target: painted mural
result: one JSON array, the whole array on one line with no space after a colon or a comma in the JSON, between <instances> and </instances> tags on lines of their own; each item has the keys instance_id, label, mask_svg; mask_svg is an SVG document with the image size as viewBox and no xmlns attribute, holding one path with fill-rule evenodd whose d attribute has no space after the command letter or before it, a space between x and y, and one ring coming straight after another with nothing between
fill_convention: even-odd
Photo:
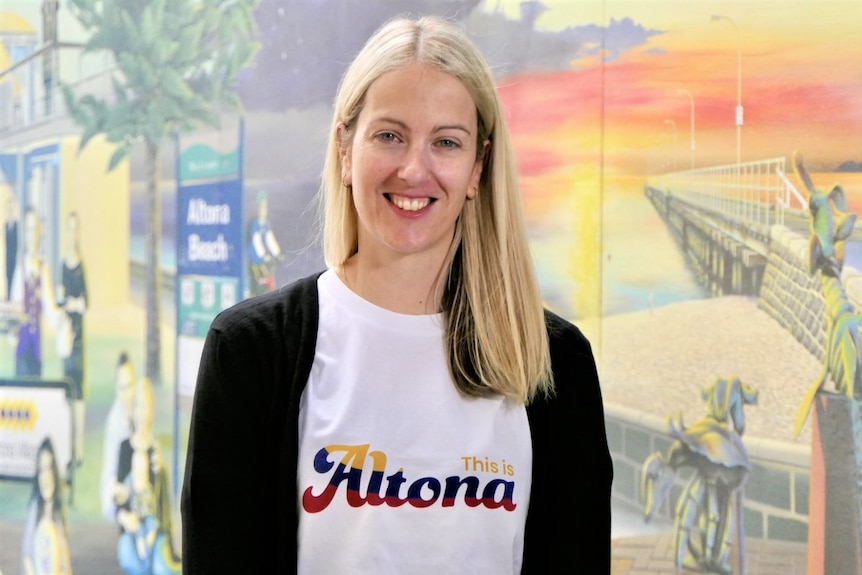
<instances>
[{"instance_id":1,"label":"painted mural","mask_svg":"<svg viewBox=\"0 0 862 575\"><path fill-rule=\"evenodd\" d=\"M181 550L178 502L196 368L207 325L219 310L322 268L315 202L332 97L345 64L381 21L401 13L435 13L459 21L494 67L512 130L533 250L547 307L577 323L591 339L598 360L614 466L613 573L862 574L862 457L860 319L862 304L862 93L862 44L857 40L862 4L854 0L639 1L591 0L267 0L226 3L253 16L248 27L204 27L187 38L178 23L194 16L194 1L146 1L123 33L109 32L89 0L3 0L0 4L0 219L4 224L0 290L0 573L178 573ZM148 65L173 81L171 98L141 107ZM156 64L135 60L149 44L161 46ZM200 49L222 34L222 53ZM221 64L221 84L205 74ZM195 76L197 92L178 80Z\"/></svg>"}]
</instances>

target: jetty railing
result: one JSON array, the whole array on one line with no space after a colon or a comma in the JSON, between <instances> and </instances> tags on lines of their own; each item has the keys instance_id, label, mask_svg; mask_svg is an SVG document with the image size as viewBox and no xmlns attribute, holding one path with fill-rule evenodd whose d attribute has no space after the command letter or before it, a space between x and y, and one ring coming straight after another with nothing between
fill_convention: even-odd
<instances>
[{"instance_id":1,"label":"jetty railing","mask_svg":"<svg viewBox=\"0 0 862 575\"><path fill-rule=\"evenodd\" d=\"M647 186L660 190L695 206L710 210L749 224L768 226L784 223L785 212L790 209L807 211L807 202L786 175L786 159L782 157L736 164L665 173L648 177Z\"/></svg>"}]
</instances>

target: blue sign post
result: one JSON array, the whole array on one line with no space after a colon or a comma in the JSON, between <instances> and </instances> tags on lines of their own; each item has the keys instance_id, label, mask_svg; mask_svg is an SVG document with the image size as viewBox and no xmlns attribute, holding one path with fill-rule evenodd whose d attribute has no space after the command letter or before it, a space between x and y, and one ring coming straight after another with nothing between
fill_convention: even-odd
<instances>
[{"instance_id":1,"label":"blue sign post","mask_svg":"<svg viewBox=\"0 0 862 575\"><path fill-rule=\"evenodd\" d=\"M243 292L244 209L243 192L243 129L241 121L235 136L228 139L236 146L223 152L217 147L226 141L225 130L211 134L190 136L178 144L177 221L177 355L177 394L189 397L193 396L200 356L207 331L211 322L218 313L237 302Z\"/></svg>"},{"instance_id":2,"label":"blue sign post","mask_svg":"<svg viewBox=\"0 0 862 575\"><path fill-rule=\"evenodd\" d=\"M174 490L176 498L179 487L180 415L181 396L193 397L200 359L209 326L217 314L237 302L243 293L244 215L244 124L240 118L234 127L223 127L219 132L186 134L177 140L177 243L176 307L177 313L174 457Z\"/></svg>"}]
</instances>

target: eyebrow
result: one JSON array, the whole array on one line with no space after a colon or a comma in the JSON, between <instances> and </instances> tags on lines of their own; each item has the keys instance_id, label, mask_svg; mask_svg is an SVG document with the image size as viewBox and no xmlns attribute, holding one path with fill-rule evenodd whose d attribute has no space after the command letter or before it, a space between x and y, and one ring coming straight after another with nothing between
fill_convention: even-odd
<instances>
[{"instance_id":1,"label":"eyebrow","mask_svg":"<svg viewBox=\"0 0 862 575\"><path fill-rule=\"evenodd\" d=\"M377 123L390 123L395 124L407 131L410 130L409 126L404 122L398 119L386 116L371 119L370 125ZM469 135L473 134L470 130L461 124L446 124L442 125L434 126L433 132L437 132L447 130L459 130Z\"/></svg>"}]
</instances>

